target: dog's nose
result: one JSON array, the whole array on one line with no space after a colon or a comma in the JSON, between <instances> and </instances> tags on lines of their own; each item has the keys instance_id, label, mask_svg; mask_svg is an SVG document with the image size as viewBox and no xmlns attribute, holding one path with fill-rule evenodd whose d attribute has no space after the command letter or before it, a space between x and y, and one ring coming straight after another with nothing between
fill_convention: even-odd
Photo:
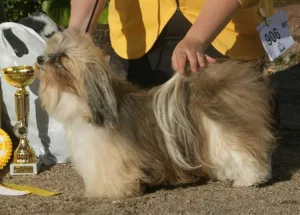
<instances>
[{"instance_id":1,"label":"dog's nose","mask_svg":"<svg viewBox=\"0 0 300 215\"><path fill-rule=\"evenodd\" d=\"M37 62L40 66L41 65L44 63L44 56L38 56L37 58Z\"/></svg>"}]
</instances>

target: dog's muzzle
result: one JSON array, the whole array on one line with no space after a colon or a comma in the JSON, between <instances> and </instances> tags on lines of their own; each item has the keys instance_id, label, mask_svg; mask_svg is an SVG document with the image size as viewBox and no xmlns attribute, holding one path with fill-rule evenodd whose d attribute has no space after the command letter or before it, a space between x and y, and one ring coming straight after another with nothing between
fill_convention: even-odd
<instances>
[{"instance_id":1,"label":"dog's muzzle","mask_svg":"<svg viewBox=\"0 0 300 215\"><path fill-rule=\"evenodd\" d=\"M37 62L39 65L43 65L45 61L45 57L41 55L42 56L38 56L37 58Z\"/></svg>"}]
</instances>

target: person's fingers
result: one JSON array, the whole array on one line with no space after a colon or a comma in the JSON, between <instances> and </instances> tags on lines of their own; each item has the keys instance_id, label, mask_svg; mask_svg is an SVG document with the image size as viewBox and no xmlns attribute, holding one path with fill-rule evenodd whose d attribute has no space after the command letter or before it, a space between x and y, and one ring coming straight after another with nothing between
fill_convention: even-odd
<instances>
[{"instance_id":1,"label":"person's fingers","mask_svg":"<svg viewBox=\"0 0 300 215\"><path fill-rule=\"evenodd\" d=\"M177 61L176 54L173 53L171 58L173 70L176 71L178 70L178 65Z\"/></svg>"},{"instance_id":2,"label":"person's fingers","mask_svg":"<svg viewBox=\"0 0 300 215\"><path fill-rule=\"evenodd\" d=\"M179 53L176 54L177 62L177 69L179 73L184 74L185 70L186 60L187 62L187 57L185 53L183 52Z\"/></svg>"},{"instance_id":3,"label":"person's fingers","mask_svg":"<svg viewBox=\"0 0 300 215\"><path fill-rule=\"evenodd\" d=\"M189 63L190 63L191 71L193 72L197 72L198 66L198 62L197 55L196 53L198 52L192 51L187 51L187 55Z\"/></svg>"},{"instance_id":4,"label":"person's fingers","mask_svg":"<svg viewBox=\"0 0 300 215\"><path fill-rule=\"evenodd\" d=\"M200 68L204 68L206 64L205 61L205 56L201 53L197 52L197 57L198 63L200 67Z\"/></svg>"},{"instance_id":5,"label":"person's fingers","mask_svg":"<svg viewBox=\"0 0 300 215\"><path fill-rule=\"evenodd\" d=\"M216 63L217 60L216 59L211 57L207 55L205 55L206 60L211 63Z\"/></svg>"}]
</instances>

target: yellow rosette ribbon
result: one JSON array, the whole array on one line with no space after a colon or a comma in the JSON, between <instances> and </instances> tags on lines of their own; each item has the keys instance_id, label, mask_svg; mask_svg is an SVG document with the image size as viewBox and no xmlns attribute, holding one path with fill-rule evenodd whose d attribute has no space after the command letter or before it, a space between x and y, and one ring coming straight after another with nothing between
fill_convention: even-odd
<instances>
[{"instance_id":1,"label":"yellow rosette ribbon","mask_svg":"<svg viewBox=\"0 0 300 215\"><path fill-rule=\"evenodd\" d=\"M5 167L9 160L12 154L12 150L13 146L11 139L7 133L2 129L0 129L0 169L3 169Z\"/></svg>"}]
</instances>

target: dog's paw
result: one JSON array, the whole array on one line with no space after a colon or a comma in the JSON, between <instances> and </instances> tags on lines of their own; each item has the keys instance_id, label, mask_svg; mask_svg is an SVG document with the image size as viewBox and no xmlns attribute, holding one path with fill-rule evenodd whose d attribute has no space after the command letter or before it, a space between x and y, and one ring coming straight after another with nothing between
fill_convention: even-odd
<instances>
[{"instance_id":1,"label":"dog's paw","mask_svg":"<svg viewBox=\"0 0 300 215\"><path fill-rule=\"evenodd\" d=\"M109 198L116 199L114 198L120 199L127 198L131 198L140 196L144 194L145 186L145 185L142 181L138 180L134 180L132 183L124 184L117 184L120 186L111 185L109 188L106 184L106 186L87 186L85 190L85 195L86 197L105 198Z\"/></svg>"},{"instance_id":2,"label":"dog's paw","mask_svg":"<svg viewBox=\"0 0 300 215\"><path fill-rule=\"evenodd\" d=\"M125 190L124 195L124 197L128 198L129 197L135 197L142 196L144 193L145 188L145 184L140 180L137 179L130 187L130 189Z\"/></svg>"},{"instance_id":3,"label":"dog's paw","mask_svg":"<svg viewBox=\"0 0 300 215\"><path fill-rule=\"evenodd\" d=\"M235 180L232 185L234 187L247 187L256 186L260 183L254 182L252 182L248 180L238 179L240 180Z\"/></svg>"},{"instance_id":4,"label":"dog's paw","mask_svg":"<svg viewBox=\"0 0 300 215\"><path fill-rule=\"evenodd\" d=\"M254 186L252 187L256 186L266 183L271 177L268 175L264 176L266 177L259 177L249 178L251 177L245 178L240 178L234 181L233 182L232 186L235 187L249 187Z\"/></svg>"}]
</instances>

